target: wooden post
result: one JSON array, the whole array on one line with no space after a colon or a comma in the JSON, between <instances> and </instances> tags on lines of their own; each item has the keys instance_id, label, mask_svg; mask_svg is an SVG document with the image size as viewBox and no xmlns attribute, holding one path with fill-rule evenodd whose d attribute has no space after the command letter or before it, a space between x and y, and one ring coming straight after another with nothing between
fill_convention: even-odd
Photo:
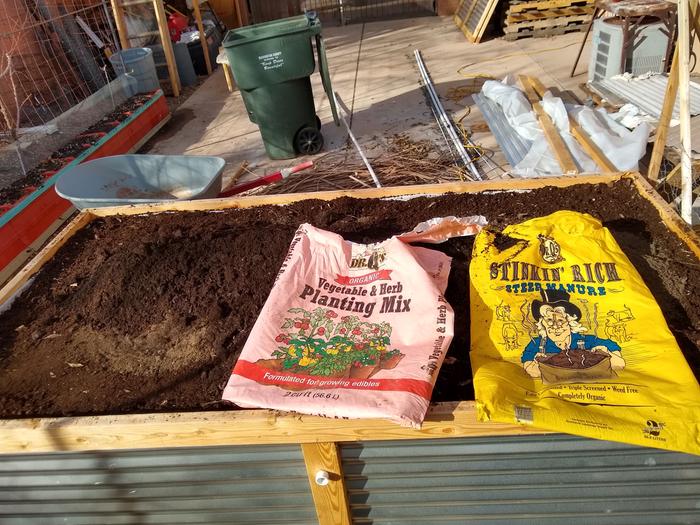
<instances>
[{"instance_id":1,"label":"wooden post","mask_svg":"<svg viewBox=\"0 0 700 525\"><path fill-rule=\"evenodd\" d=\"M167 18L163 4L163 0L153 0L153 4L162 45L166 60L172 88L173 92L173 96L177 97L180 93L180 81L175 59L171 40L169 30L167 26Z\"/></svg>"},{"instance_id":2,"label":"wooden post","mask_svg":"<svg viewBox=\"0 0 700 525\"><path fill-rule=\"evenodd\" d=\"M544 134L564 174L578 174L579 172L574 160L559 132L549 116L544 110L539 102L539 98L528 81L528 77L520 74L519 81L537 116Z\"/></svg>"},{"instance_id":3,"label":"wooden post","mask_svg":"<svg viewBox=\"0 0 700 525\"><path fill-rule=\"evenodd\" d=\"M127 49L130 47L129 43L127 27L125 22L123 9L118 0L110 0L114 16L121 47L122 50Z\"/></svg>"},{"instance_id":4,"label":"wooden post","mask_svg":"<svg viewBox=\"0 0 700 525\"><path fill-rule=\"evenodd\" d=\"M224 73L228 91L233 92L235 88L235 82L233 78L231 69L229 64L224 63L222 66Z\"/></svg>"},{"instance_id":5,"label":"wooden post","mask_svg":"<svg viewBox=\"0 0 700 525\"><path fill-rule=\"evenodd\" d=\"M678 59L678 77L679 89L680 123L681 169L681 216L689 225L692 221L692 200L693 196L692 187L693 179L692 175L690 105L689 100L689 80L690 69L689 65L690 53L690 29L689 0L678 0L678 41L677 45Z\"/></svg>"},{"instance_id":6,"label":"wooden post","mask_svg":"<svg viewBox=\"0 0 700 525\"><path fill-rule=\"evenodd\" d=\"M661 113L657 127L656 136L647 172L647 178L653 182L658 182L659 171L663 157L670 123L678 89L678 82L679 78L678 74L679 52L677 45L673 55L671 68L668 78L666 91Z\"/></svg>"},{"instance_id":7,"label":"wooden post","mask_svg":"<svg viewBox=\"0 0 700 525\"><path fill-rule=\"evenodd\" d=\"M349 502L345 486L338 445L332 442L324 442L322 443L309 443L301 445L311 490L319 522L319 525L351 525Z\"/></svg>"},{"instance_id":8,"label":"wooden post","mask_svg":"<svg viewBox=\"0 0 700 525\"><path fill-rule=\"evenodd\" d=\"M199 0L193 0L193 9L196 22L198 28L200 41L204 55L206 66L207 72L210 76L212 72L212 67L210 58L206 32L204 28L200 9Z\"/></svg>"},{"instance_id":9,"label":"wooden post","mask_svg":"<svg viewBox=\"0 0 700 525\"><path fill-rule=\"evenodd\" d=\"M234 0L237 14L237 18L241 27L249 25L249 18L248 13L247 4L246 0Z\"/></svg>"},{"instance_id":10,"label":"wooden post","mask_svg":"<svg viewBox=\"0 0 700 525\"><path fill-rule=\"evenodd\" d=\"M233 5L235 12L237 27L241 27L244 25L241 11L240 0L231 0L233 1Z\"/></svg>"},{"instance_id":11,"label":"wooden post","mask_svg":"<svg viewBox=\"0 0 700 525\"><path fill-rule=\"evenodd\" d=\"M679 46L676 44L674 52L670 71L668 75L668 81L664 100L657 128L656 137L650 161L647 172L647 177L651 182L658 182L660 167L664 154L669 126L673 111L678 90ZM690 0L689 5L691 22L694 28L695 35L698 36L698 17L700 13L697 0Z\"/></svg>"}]
</instances>

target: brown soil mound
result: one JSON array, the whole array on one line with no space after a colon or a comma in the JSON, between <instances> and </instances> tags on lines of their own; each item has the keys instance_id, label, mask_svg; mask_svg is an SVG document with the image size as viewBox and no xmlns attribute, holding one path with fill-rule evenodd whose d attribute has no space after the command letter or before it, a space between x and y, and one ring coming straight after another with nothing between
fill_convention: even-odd
<instances>
[{"instance_id":1,"label":"brown soil mound","mask_svg":"<svg viewBox=\"0 0 700 525\"><path fill-rule=\"evenodd\" d=\"M597 353L585 350L573 349L558 353L539 360L539 362L552 366L563 368L576 369L583 369L592 367L604 360L607 356L601 353Z\"/></svg>"},{"instance_id":2,"label":"brown soil mound","mask_svg":"<svg viewBox=\"0 0 700 525\"><path fill-rule=\"evenodd\" d=\"M397 201L341 199L333 202L307 201L287 206L275 206L215 213L204 212L109 218L95 221L67 243L37 276L35 282L0 319L0 417L15 417L196 410L219 408L222 389L269 292L298 224L306 221L357 242L375 242L412 228L419 222L435 216L484 214L496 228L563 209L587 212L603 220L642 275L665 314L668 322L695 371L700 370L698 343L700 331L700 283L697 260L678 239L667 231L654 208L625 181L611 185L575 186L565 189L549 188L517 193L494 192ZM469 361L469 315L468 266L474 239L464 237L433 246L454 258L446 297L455 310L455 337L437 381L433 401L473 399Z\"/></svg>"}]
</instances>

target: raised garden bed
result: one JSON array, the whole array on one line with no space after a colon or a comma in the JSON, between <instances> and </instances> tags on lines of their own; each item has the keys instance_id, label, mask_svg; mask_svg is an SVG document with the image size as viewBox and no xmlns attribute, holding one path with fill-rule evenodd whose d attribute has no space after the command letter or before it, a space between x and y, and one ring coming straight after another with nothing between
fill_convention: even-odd
<instances>
[{"instance_id":1,"label":"raised garden bed","mask_svg":"<svg viewBox=\"0 0 700 525\"><path fill-rule=\"evenodd\" d=\"M651 288L692 367L698 373L698 337L700 325L698 262L700 251L697 240L638 176L626 175L537 180L497 181L290 196L273 196L194 202L158 206L103 209L83 213L1 291L0 301L6 300L46 263L30 287L0 319L0 337L4 353L0 373L0 415L19 418L97 414L130 414L119 416L7 420L0 423L1 450L45 450L234 443L304 442L540 432L515 425L477 424L474 418L468 356L468 265L472 239L456 239L437 247L455 258L447 296L456 313L456 335L437 382L433 400L438 401L421 431L408 430L382 421L333 421L311 417L283 416L274 412L223 410L218 400L231 368L266 297L297 225L306 220L360 242L379 240L413 227L417 222L434 216L484 213L496 227L565 208L592 213L604 221ZM400 201L373 197L451 192L459 194ZM234 208L225 212L124 216L169 210L201 210ZM364 200L338 198L348 194ZM260 206L284 203L289 206Z\"/></svg>"},{"instance_id":2,"label":"raised garden bed","mask_svg":"<svg viewBox=\"0 0 700 525\"><path fill-rule=\"evenodd\" d=\"M72 210L71 203L56 195L53 186L63 170L87 160L136 151L169 120L169 110L161 90L148 95L138 95L128 100L53 154L29 172L27 176L6 188L0 190L0 282L13 273L26 259L26 250L53 233Z\"/></svg>"}]
</instances>

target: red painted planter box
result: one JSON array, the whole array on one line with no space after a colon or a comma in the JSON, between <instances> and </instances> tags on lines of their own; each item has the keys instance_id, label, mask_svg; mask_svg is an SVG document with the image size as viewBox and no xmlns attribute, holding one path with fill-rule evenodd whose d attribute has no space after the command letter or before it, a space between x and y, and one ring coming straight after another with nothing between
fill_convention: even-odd
<instances>
[{"instance_id":1,"label":"red painted planter box","mask_svg":"<svg viewBox=\"0 0 700 525\"><path fill-rule=\"evenodd\" d=\"M164 94L159 89L152 98L134 112L116 128L105 135L97 142L79 156L48 178L41 186L25 196L6 211L0 205L0 270L2 270L33 243L64 213L72 206L70 202L58 196L54 189L54 184L63 171L67 168L85 161L110 156L129 153L139 148L150 135L153 129L157 129L168 120L170 114Z\"/></svg>"}]
</instances>

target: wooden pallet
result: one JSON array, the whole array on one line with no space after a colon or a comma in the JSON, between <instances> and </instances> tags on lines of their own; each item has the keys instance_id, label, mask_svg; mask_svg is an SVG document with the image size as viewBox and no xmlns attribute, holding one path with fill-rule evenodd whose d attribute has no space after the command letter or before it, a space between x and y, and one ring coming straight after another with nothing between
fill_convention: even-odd
<instances>
[{"instance_id":1,"label":"wooden pallet","mask_svg":"<svg viewBox=\"0 0 700 525\"><path fill-rule=\"evenodd\" d=\"M515 13L507 12L505 26L514 23L524 22L571 16L586 16L589 20L595 9L593 5L577 6L561 8L542 10Z\"/></svg>"},{"instance_id":2,"label":"wooden pallet","mask_svg":"<svg viewBox=\"0 0 700 525\"><path fill-rule=\"evenodd\" d=\"M510 6L507 12L512 14L562 8L571 7L577 7L594 6L594 0L554 0L530 1L511 0L509 3Z\"/></svg>"},{"instance_id":3,"label":"wooden pallet","mask_svg":"<svg viewBox=\"0 0 700 525\"><path fill-rule=\"evenodd\" d=\"M506 35L531 30L567 27L572 27L572 31L585 29L586 23L590 21L590 17L586 15L571 16L561 17L508 24L503 28Z\"/></svg>"},{"instance_id":4,"label":"wooden pallet","mask_svg":"<svg viewBox=\"0 0 700 525\"><path fill-rule=\"evenodd\" d=\"M522 28L515 32L506 32L503 38L507 41L513 41L519 39L532 37L537 38L542 38L561 35L574 32L584 31L586 27L586 23L582 22L577 22L570 25L538 28Z\"/></svg>"},{"instance_id":5,"label":"wooden pallet","mask_svg":"<svg viewBox=\"0 0 700 525\"><path fill-rule=\"evenodd\" d=\"M456 25L465 35L471 42L476 43L480 42L495 10L498 0L462 0L453 18Z\"/></svg>"}]
</instances>

